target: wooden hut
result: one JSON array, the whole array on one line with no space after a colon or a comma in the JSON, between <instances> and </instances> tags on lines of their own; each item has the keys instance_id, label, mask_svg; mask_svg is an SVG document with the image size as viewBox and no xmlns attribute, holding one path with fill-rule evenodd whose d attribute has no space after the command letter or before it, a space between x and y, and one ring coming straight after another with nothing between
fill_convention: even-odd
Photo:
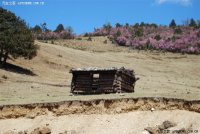
<instances>
[{"instance_id":1,"label":"wooden hut","mask_svg":"<svg viewBox=\"0 0 200 134\"><path fill-rule=\"evenodd\" d=\"M72 69L71 68L70 73L72 73L71 92L74 93L90 94L95 93L107 93L126 92L134 92L134 89L135 83L138 79L135 77L134 72L133 70L125 69L124 67L120 68L114 68L116 67L108 68L93 68L89 67L91 68L84 68Z\"/></svg>"}]
</instances>

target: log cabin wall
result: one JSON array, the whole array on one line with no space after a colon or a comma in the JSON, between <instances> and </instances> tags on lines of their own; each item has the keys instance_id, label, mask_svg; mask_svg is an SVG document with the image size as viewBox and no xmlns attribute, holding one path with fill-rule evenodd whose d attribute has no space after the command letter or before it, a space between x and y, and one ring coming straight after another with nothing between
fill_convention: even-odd
<instances>
[{"instance_id":1,"label":"log cabin wall","mask_svg":"<svg viewBox=\"0 0 200 134\"><path fill-rule=\"evenodd\" d=\"M82 93L86 92L84 93L90 92L91 89L92 77L90 72L81 72L79 73L73 73L73 76L71 86L71 92Z\"/></svg>"},{"instance_id":2,"label":"log cabin wall","mask_svg":"<svg viewBox=\"0 0 200 134\"><path fill-rule=\"evenodd\" d=\"M117 70L117 71L115 75L115 78L113 86L115 92L134 92L134 84L136 81L133 71L129 70L126 70L124 68Z\"/></svg>"},{"instance_id":3,"label":"log cabin wall","mask_svg":"<svg viewBox=\"0 0 200 134\"><path fill-rule=\"evenodd\" d=\"M105 93L110 93L114 92L113 84L115 77L115 75L116 71L109 71L105 72L101 72L100 74L99 81L100 90Z\"/></svg>"},{"instance_id":4,"label":"log cabin wall","mask_svg":"<svg viewBox=\"0 0 200 134\"><path fill-rule=\"evenodd\" d=\"M120 90L127 92L134 92L134 85L135 81L133 77L131 77L125 73L122 73L121 77L122 77L121 83L121 87L122 89Z\"/></svg>"},{"instance_id":5,"label":"log cabin wall","mask_svg":"<svg viewBox=\"0 0 200 134\"><path fill-rule=\"evenodd\" d=\"M81 70L75 70L70 72L74 75L72 77L71 88L71 92L74 93L84 93L88 94L95 93L104 93L123 92L134 92L134 88L136 80L133 70L128 70L124 68L119 68L121 69L105 70L107 69L95 70L85 70L87 71Z\"/></svg>"}]
</instances>

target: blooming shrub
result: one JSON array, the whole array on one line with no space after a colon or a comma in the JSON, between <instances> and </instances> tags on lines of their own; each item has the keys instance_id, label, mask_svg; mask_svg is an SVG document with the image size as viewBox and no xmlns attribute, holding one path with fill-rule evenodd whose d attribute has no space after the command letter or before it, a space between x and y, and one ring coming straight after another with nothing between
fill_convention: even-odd
<instances>
[{"instance_id":1,"label":"blooming shrub","mask_svg":"<svg viewBox=\"0 0 200 134\"><path fill-rule=\"evenodd\" d=\"M90 33L90 36L108 36L108 38L114 43L115 41L118 45L125 46L130 46L134 48L135 49L146 50L150 50L150 49L166 51L173 52L181 53L196 54L200 54L200 28L186 27L187 26L172 27L174 28L163 26L156 27L151 25L147 26L143 25L144 26L127 26L113 27L108 30L104 28L95 29L94 33Z\"/></svg>"},{"instance_id":2,"label":"blooming shrub","mask_svg":"<svg viewBox=\"0 0 200 134\"><path fill-rule=\"evenodd\" d=\"M161 38L160 35L157 35L153 38L156 39L158 42Z\"/></svg>"},{"instance_id":3,"label":"blooming shrub","mask_svg":"<svg viewBox=\"0 0 200 134\"><path fill-rule=\"evenodd\" d=\"M39 34L35 33L34 35L36 39L41 40L49 40L64 39L73 39L74 37L74 35L66 31L61 31L63 32L43 32Z\"/></svg>"},{"instance_id":4,"label":"blooming shrub","mask_svg":"<svg viewBox=\"0 0 200 134\"><path fill-rule=\"evenodd\" d=\"M121 36L117 37L116 41L119 45L123 46L126 45L126 38L124 36Z\"/></svg>"}]
</instances>

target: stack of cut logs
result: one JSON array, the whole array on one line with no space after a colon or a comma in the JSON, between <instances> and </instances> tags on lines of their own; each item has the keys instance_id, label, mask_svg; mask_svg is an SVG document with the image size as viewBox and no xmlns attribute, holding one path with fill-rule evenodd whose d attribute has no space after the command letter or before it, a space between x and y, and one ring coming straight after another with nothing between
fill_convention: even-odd
<instances>
[{"instance_id":1,"label":"stack of cut logs","mask_svg":"<svg viewBox=\"0 0 200 134\"><path fill-rule=\"evenodd\" d=\"M114 92L116 92L121 93L122 91L133 92L134 92L135 81L136 83L137 79L135 77L134 72L133 70L129 70L124 68L123 66L122 68L118 69L115 75L114 82L113 81L113 86Z\"/></svg>"}]
</instances>

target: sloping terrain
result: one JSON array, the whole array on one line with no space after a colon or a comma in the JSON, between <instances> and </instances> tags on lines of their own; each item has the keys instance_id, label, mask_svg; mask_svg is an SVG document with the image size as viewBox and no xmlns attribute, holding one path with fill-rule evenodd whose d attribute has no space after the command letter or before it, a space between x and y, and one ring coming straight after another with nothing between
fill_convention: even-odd
<instances>
[{"instance_id":1,"label":"sloping terrain","mask_svg":"<svg viewBox=\"0 0 200 134\"><path fill-rule=\"evenodd\" d=\"M49 133L56 134L60 133L65 134L80 134L106 133L125 134L129 133L138 134L148 134L155 131L167 130L171 133L175 132L200 133L199 115L200 109L199 101L200 95L200 72L199 74L200 60L199 55L185 55L169 53L142 51L138 51L123 47L116 46L110 42L105 43L106 37L93 37L91 41L87 41L87 37L80 40L60 40L46 43L35 41L40 47L37 57L29 61L23 59L9 60L9 65L7 69L0 69L0 133L11 134L23 134L30 133L34 134L43 133ZM136 82L135 93L115 94L89 95L70 95L70 89L71 75L68 71L72 68L89 67L91 66L104 67L122 67L134 69L136 76L141 79ZM166 121L169 128L165 129L162 125ZM169 121L176 125L170 127Z\"/></svg>"},{"instance_id":2,"label":"sloping terrain","mask_svg":"<svg viewBox=\"0 0 200 134\"><path fill-rule=\"evenodd\" d=\"M29 61L22 59L18 59L14 61L9 60L9 63L14 64L6 70L0 70L0 104L30 103L39 102L45 102L82 99L82 100L107 98L147 97L157 97L180 98L191 100L200 99L200 72L199 74L200 60L199 55L185 55L169 53L142 51L138 51L123 47L118 47L107 41L107 44L102 43L108 38L104 37L94 37L91 42L86 39L78 40L60 40L53 43L55 44L45 43L36 41L34 42L40 46L37 57ZM126 68L134 69L136 76L140 78L140 80L136 82L135 93L121 95L117 94L81 96L71 96L69 92L70 88L71 74L68 73L71 68L87 67L91 66L104 67L120 67L124 66Z\"/></svg>"}]
</instances>

